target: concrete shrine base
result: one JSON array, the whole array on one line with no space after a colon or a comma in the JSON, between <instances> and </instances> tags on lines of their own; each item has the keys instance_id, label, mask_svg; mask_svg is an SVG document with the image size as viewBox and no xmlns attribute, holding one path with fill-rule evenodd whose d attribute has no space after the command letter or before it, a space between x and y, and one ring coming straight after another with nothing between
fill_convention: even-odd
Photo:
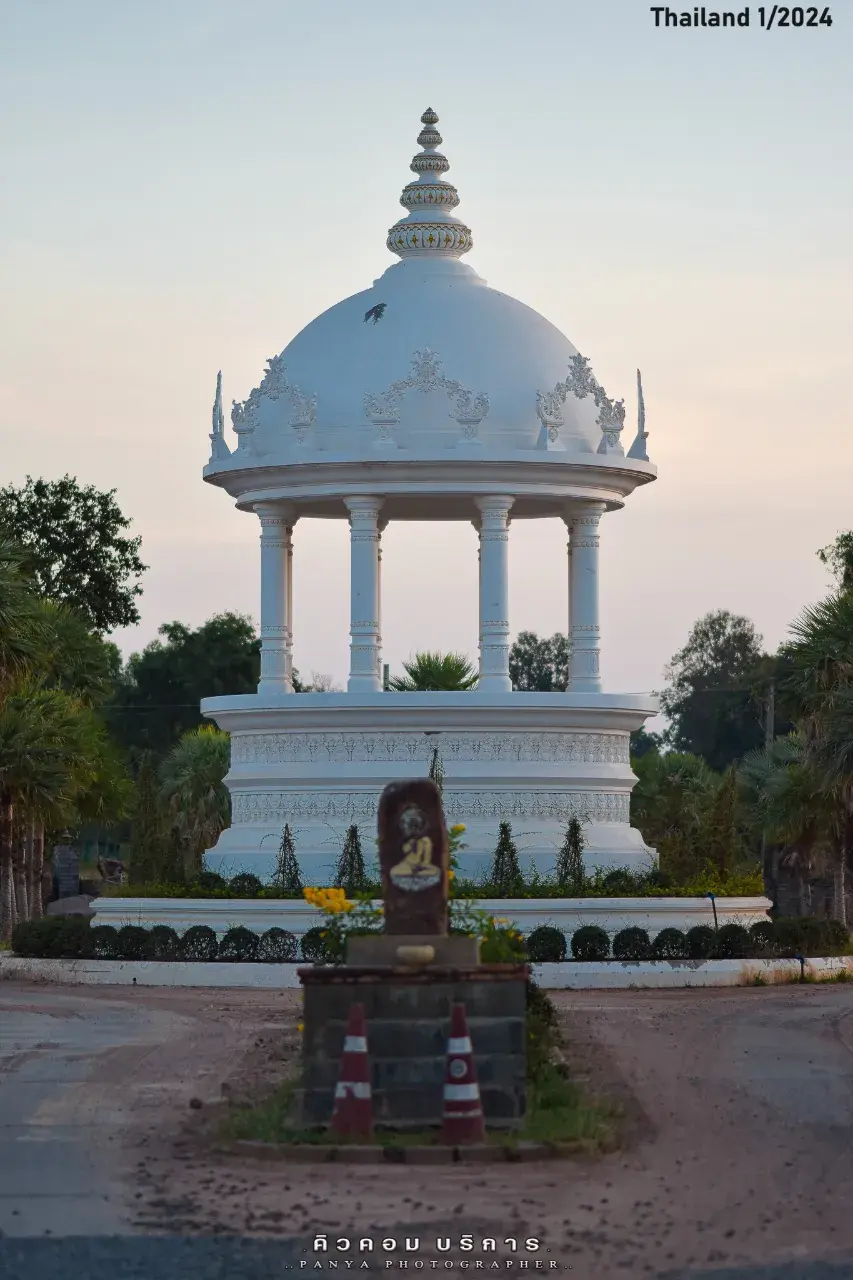
<instances>
[{"instance_id":1,"label":"concrete shrine base","mask_svg":"<svg viewBox=\"0 0 853 1280\"><path fill-rule=\"evenodd\" d=\"M444 802L448 823L464 822L466 848L459 857L461 875L480 876L487 870L497 842L499 822L510 820L523 870L551 874L571 816L584 823L586 868L648 870L655 856L629 822L629 796L636 779L630 767L629 738L658 709L655 699L642 695L559 693L469 693L286 694L273 693L205 699L202 712L231 735L231 767L226 779L232 802L232 822L206 857L207 867L228 876L248 870L266 880L273 872L283 826L289 823L306 883L330 883L348 826L358 824L368 866L373 858L379 795L388 782L427 776L434 749L439 750L444 770Z\"/></svg>"},{"instance_id":2,"label":"concrete shrine base","mask_svg":"<svg viewBox=\"0 0 853 1280\"><path fill-rule=\"evenodd\" d=\"M386 967L320 966L298 970L304 993L302 1121L307 1125L327 1124L331 1118L335 1088L340 1078L342 1048L351 1004L359 1002L365 1006L368 1052L371 1065L374 1121L387 1128L413 1129L441 1125L447 1047L452 1003L464 1002L476 1064L484 1114L489 1127L520 1127L525 1113L526 1048L525 1027L527 966L489 964L463 969L433 965L419 970Z\"/></svg>"}]
</instances>

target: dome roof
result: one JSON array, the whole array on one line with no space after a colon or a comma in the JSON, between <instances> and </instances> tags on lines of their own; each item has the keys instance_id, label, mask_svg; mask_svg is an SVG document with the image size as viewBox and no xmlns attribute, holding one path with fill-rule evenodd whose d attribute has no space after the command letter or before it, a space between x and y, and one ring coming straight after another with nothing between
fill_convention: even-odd
<instances>
[{"instance_id":1,"label":"dome roof","mask_svg":"<svg viewBox=\"0 0 853 1280\"><path fill-rule=\"evenodd\" d=\"M643 418L627 458L622 444L625 404L608 397L579 352L551 322L521 302L490 287L462 258L473 245L472 232L453 212L460 202L455 188L443 177L450 165L441 152L436 113L428 109L418 141L422 148L410 165L417 178L404 188L400 201L407 213L388 231L387 246L399 259L367 289L329 308L298 333L279 356L271 357L263 380L244 403L234 403L231 417L239 446L233 454L226 443L219 383L206 478L237 492L240 486L224 480L248 469L255 488L259 469L309 463L394 461L398 464L471 459L605 466L642 472L622 487L626 492L655 474L647 459Z\"/></svg>"}]
</instances>

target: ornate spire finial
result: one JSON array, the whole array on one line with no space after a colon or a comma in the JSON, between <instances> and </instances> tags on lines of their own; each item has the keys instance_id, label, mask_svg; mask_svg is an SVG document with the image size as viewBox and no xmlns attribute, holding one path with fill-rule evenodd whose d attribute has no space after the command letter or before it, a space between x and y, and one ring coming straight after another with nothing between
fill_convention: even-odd
<instances>
[{"instance_id":1,"label":"ornate spire finial","mask_svg":"<svg viewBox=\"0 0 853 1280\"><path fill-rule=\"evenodd\" d=\"M391 228L388 234L387 247L400 257L427 256L457 258L469 251L473 243L471 230L450 212L458 206L459 198L455 187L441 176L449 169L449 161L436 149L442 144L442 138L436 127L439 116L429 107L421 117L422 128L417 140L422 149L412 160L410 168L418 177L403 189L399 202L410 212Z\"/></svg>"},{"instance_id":2,"label":"ornate spire finial","mask_svg":"<svg viewBox=\"0 0 853 1280\"><path fill-rule=\"evenodd\" d=\"M628 457L640 460L649 461L646 445L648 434L645 428L645 408L641 374L638 368L637 375L638 409L638 426L637 435L628 453Z\"/></svg>"},{"instance_id":3,"label":"ornate spire finial","mask_svg":"<svg viewBox=\"0 0 853 1280\"><path fill-rule=\"evenodd\" d=\"M211 447L211 461L220 460L230 456L230 450L224 438L224 417L222 405L222 373L220 369L217 376L215 399L212 410L212 430L210 435Z\"/></svg>"}]
</instances>

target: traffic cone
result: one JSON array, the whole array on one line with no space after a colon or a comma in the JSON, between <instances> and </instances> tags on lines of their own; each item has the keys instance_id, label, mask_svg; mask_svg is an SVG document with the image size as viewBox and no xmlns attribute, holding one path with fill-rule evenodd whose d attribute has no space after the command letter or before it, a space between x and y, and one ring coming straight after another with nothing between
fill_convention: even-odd
<instances>
[{"instance_id":1,"label":"traffic cone","mask_svg":"<svg viewBox=\"0 0 853 1280\"><path fill-rule=\"evenodd\" d=\"M485 1126L473 1051L468 1029L464 1003L455 1003L452 1008L450 1036L448 1042L443 1101L442 1141L452 1145L461 1145L482 1142L485 1138Z\"/></svg>"},{"instance_id":2,"label":"traffic cone","mask_svg":"<svg viewBox=\"0 0 853 1280\"><path fill-rule=\"evenodd\" d=\"M330 1126L331 1132L339 1136L371 1140L373 1123L371 1082L367 1046L364 1005L358 1002L350 1007L347 1030L344 1042L340 1078L336 1087L333 1112Z\"/></svg>"}]
</instances>

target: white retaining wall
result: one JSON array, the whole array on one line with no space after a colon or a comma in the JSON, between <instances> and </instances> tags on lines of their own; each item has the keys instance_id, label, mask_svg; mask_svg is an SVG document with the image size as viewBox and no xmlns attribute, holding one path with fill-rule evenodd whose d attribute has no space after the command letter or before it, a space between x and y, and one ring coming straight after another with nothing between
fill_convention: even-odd
<instances>
[{"instance_id":1,"label":"white retaining wall","mask_svg":"<svg viewBox=\"0 0 853 1280\"><path fill-rule=\"evenodd\" d=\"M497 917L510 920L526 935L539 925L553 924L569 936L582 925L600 925L611 935L631 925L645 928L652 937L669 926L685 931L697 924L714 925L711 901L706 898L662 897L652 898L479 899L475 905ZM179 934L194 925L209 925L220 937L230 926L241 925L259 933L276 926L300 936L322 920L321 913L304 901L283 899L204 899L100 897L93 900L94 924L153 926L159 924L171 925ZM747 926L766 917L772 902L764 897L717 898L716 904L719 924L733 921Z\"/></svg>"}]
</instances>

